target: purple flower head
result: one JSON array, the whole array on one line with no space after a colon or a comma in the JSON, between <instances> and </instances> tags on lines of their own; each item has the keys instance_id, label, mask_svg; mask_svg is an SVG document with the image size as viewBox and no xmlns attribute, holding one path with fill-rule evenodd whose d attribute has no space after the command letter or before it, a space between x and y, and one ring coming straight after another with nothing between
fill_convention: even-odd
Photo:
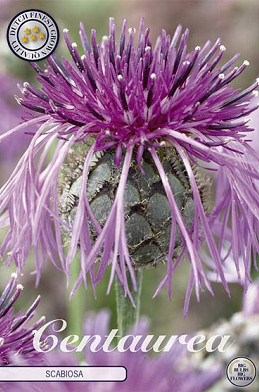
<instances>
[{"instance_id":1,"label":"purple flower head","mask_svg":"<svg viewBox=\"0 0 259 392\"><path fill-rule=\"evenodd\" d=\"M45 317L41 317L38 321L33 321L35 311L40 301L39 295L26 312L20 311L15 313L13 306L21 295L23 288L22 284L17 284L18 280L16 273L13 273L0 298L0 366L6 366L10 365L17 366L78 366L78 362L75 356L64 353L57 350L49 353L45 352L36 351L33 345L34 331L45 322ZM43 391L47 388L45 383L9 382L0 382L0 391L5 391L9 390L16 391L26 391L30 390L37 391ZM71 391L75 384L68 382L60 384L58 383L49 383L49 387L54 391ZM42 340L42 349L47 348L47 340Z\"/></svg>"},{"instance_id":2,"label":"purple flower head","mask_svg":"<svg viewBox=\"0 0 259 392\"><path fill-rule=\"evenodd\" d=\"M26 327L26 324L33 318L35 310L37 307L41 297L38 296L31 306L26 312L20 311L18 313L14 313L13 306L18 299L23 289L22 285L17 283L17 276L14 272L10 279L0 298L0 366L12 364L14 365L25 364L30 364L41 363L43 355L35 350L33 346L33 342L34 330L44 322L45 317L42 318Z\"/></svg>"},{"instance_id":3,"label":"purple flower head","mask_svg":"<svg viewBox=\"0 0 259 392\"><path fill-rule=\"evenodd\" d=\"M158 390L165 392L169 391L188 392L201 392L206 390L216 382L222 376L222 370L217 366L210 368L202 368L201 363L194 367L185 346L175 343L171 352L163 352L153 357L146 353L139 350L133 353L129 350L122 352L111 346L109 352L105 352L102 347L110 330L110 318L109 314L105 309L96 314L88 314L84 323L83 334L89 336L100 336L101 340L97 346L97 352L90 351L89 346L85 347L84 356L84 365L97 366L125 366L127 369L127 380L124 382L55 382L47 383L52 391L70 391L103 392L110 391L115 392L119 391L128 392L134 390L137 392L149 391L154 392ZM73 352L62 353L58 352L48 353L44 354L44 361L43 365L62 366L80 366ZM129 333L139 338L139 342L136 346L137 350L146 338L149 331L149 324L146 319L142 318ZM38 382L22 383L12 383L12 391L45 391L47 384ZM0 383L0 389L9 390L8 383Z\"/></svg>"},{"instance_id":4,"label":"purple flower head","mask_svg":"<svg viewBox=\"0 0 259 392\"><path fill-rule=\"evenodd\" d=\"M207 390L215 381L221 377L221 372L216 365L213 369L201 370L196 369L192 364L186 347L178 343L174 345L171 351L167 352L163 352L158 355L152 357L139 349L149 333L149 323L147 319L142 318L129 333L131 337L136 335L139 339L137 345L135 346L136 352L127 351L123 352L116 350L105 352L101 349L95 352L85 349L84 355L87 363L91 365L100 366L107 366L118 365L125 366L127 370L127 380L122 383L113 383L110 387L112 391L155 391L160 390L164 392L170 391L189 392L201 392ZM100 347L103 345L109 332L109 327L110 317L108 312L104 310L95 315L88 314L85 322L83 331L84 335L91 336L97 334L101 336ZM100 383L99 390L96 382L89 385L89 391L101 391L105 390L105 386Z\"/></svg>"},{"instance_id":5,"label":"purple flower head","mask_svg":"<svg viewBox=\"0 0 259 392\"><path fill-rule=\"evenodd\" d=\"M237 271L239 267L238 255L245 255L246 283L250 278L249 266L251 251L259 251L258 236L259 204L256 185L258 158L246 140L246 134L252 130L247 125L247 116L258 106L250 104L257 82L243 91L229 85L248 65L247 61L236 67L237 54L223 66L218 65L225 51L219 39L211 46L210 42L187 52L188 29L182 34L180 25L171 39L163 29L154 46L149 39L149 31L141 20L138 35L134 29L127 30L124 20L119 42L115 43L115 22L110 18L109 37L103 37L101 44L97 44L94 29L89 43L83 24L79 28L84 53L81 57L76 44L70 42L67 29L63 34L73 60L58 59L56 55L51 56L44 71L37 64L33 64L42 87L38 88L26 83L21 90L24 98L17 98L18 102L31 111L33 117L24 124L8 132L4 137L32 125L38 125L28 149L21 159L10 178L0 191L0 210L4 212L0 224L10 226L0 251L2 256L8 250L7 265L13 258L21 271L31 246L35 247L37 283L40 278L41 269L48 256L58 268L64 269L69 279L71 263L79 247L81 263L81 271L74 289L89 276L93 287L101 280L107 266L111 264L109 292L115 273L125 289L125 294L131 296L128 278L136 291L135 268L142 249L155 263L165 242L167 273L155 294L167 283L170 298L172 294L172 277L179 262L186 254L190 264L190 275L185 305L186 312L193 286L197 296L204 285L212 292L206 269L199 254L200 246L205 243L221 281L228 292L221 256L223 240L230 239L230 248L233 252ZM224 175L224 190L216 194L215 208L211 214L204 205L202 187L197 172L199 164L205 167L212 162ZM60 199L60 177L67 159L81 148L85 151L84 156L77 154L81 172L80 184L74 182L80 178L72 172L73 194L71 183L66 182ZM60 212L60 202L67 187L73 211L65 219ZM112 197L106 198L94 209L90 199L110 184ZM151 188L160 191L151 213L148 209L146 194ZM135 182L145 183L141 202L134 198ZM103 176L97 178L93 191L91 167L97 167ZM64 252L64 232L69 233L68 251ZM114 164L105 169L97 165L112 159ZM142 224L143 212L147 221L152 216L153 222ZM160 223L166 232L159 240ZM180 192L186 200L185 204L177 199ZM129 212L125 200L133 199ZM163 217L162 203L169 212ZM55 146L50 162L46 158ZM233 227L227 227L231 215ZM179 176L172 179L173 170ZM187 214L187 203L191 212ZM135 217L137 208L140 216Z\"/></svg>"}]
</instances>

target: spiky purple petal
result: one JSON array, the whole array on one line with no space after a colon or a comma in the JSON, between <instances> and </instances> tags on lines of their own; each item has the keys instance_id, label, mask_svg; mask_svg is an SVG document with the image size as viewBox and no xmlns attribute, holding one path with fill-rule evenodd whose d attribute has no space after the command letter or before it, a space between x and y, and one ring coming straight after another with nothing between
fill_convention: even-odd
<instances>
[{"instance_id":1,"label":"spiky purple petal","mask_svg":"<svg viewBox=\"0 0 259 392\"><path fill-rule=\"evenodd\" d=\"M38 296L31 306L26 312L20 311L18 313L14 313L13 305L18 299L23 289L22 285L17 283L17 274L12 274L12 275L0 298L0 365L7 365L13 362L13 357L16 357L16 362L31 364L40 363L43 361L42 354L34 349L33 344L34 330L40 326L44 322L45 318L43 317L29 326L25 326L34 316L34 314L40 300L40 296Z\"/></svg>"}]
</instances>

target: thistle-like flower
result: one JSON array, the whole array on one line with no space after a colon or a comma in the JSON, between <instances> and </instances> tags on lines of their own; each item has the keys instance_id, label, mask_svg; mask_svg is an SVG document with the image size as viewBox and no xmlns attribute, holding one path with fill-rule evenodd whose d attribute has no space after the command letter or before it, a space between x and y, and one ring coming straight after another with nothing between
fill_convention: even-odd
<instances>
[{"instance_id":1,"label":"thistle-like flower","mask_svg":"<svg viewBox=\"0 0 259 392\"><path fill-rule=\"evenodd\" d=\"M121 352L114 350L110 352L106 352L99 350L95 352L85 349L84 355L87 363L96 366L110 366L118 364L127 368L127 380L122 383L115 383L111 384L112 391L120 390L125 392L134 390L139 391L144 391L148 390L155 391L159 390L164 391L173 391L186 392L190 391L201 392L206 390L213 385L221 377L222 373L219 367L200 369L201 363L198 367L193 366L186 347L180 344L173 345L172 351L167 352L163 352L158 355L151 357L145 353L138 349L149 334L149 321L142 317L130 332L134 336L138 336L139 340L136 347L136 352L127 351ZM96 315L89 314L85 321L83 334L92 336L96 334L101 335L100 348L104 343L109 331L110 318L107 310L103 310ZM97 383L89 385L89 391L94 391ZM101 387L100 391L106 390Z\"/></svg>"},{"instance_id":2,"label":"thistle-like flower","mask_svg":"<svg viewBox=\"0 0 259 392\"><path fill-rule=\"evenodd\" d=\"M40 296L38 296L31 306L26 312L20 311L18 313L14 313L13 306L19 297L23 289L22 285L17 283L17 274L13 273L10 279L0 298L0 365L18 364L30 364L35 365L35 363L41 363L44 355L34 349L33 344L34 330L45 321L45 317L42 317L37 321L26 327L26 324L33 318L35 310L37 307L40 300Z\"/></svg>"},{"instance_id":3,"label":"thistle-like flower","mask_svg":"<svg viewBox=\"0 0 259 392\"><path fill-rule=\"evenodd\" d=\"M258 106L250 104L257 82L243 91L231 87L230 83L243 72L249 61L245 61L238 67L234 67L238 54L222 66L218 65L226 49L218 39L212 47L208 41L202 48L198 46L191 52L187 52L188 29L181 36L181 26L177 28L172 39L163 30L153 47L142 19L135 45L136 29L127 29L124 21L119 42L115 42L115 25L112 18L108 37L103 37L101 44L97 44L94 29L89 43L84 27L80 25L80 35L84 54L80 56L77 44L69 41L68 30L64 30L64 37L73 61L63 58L62 62L54 55L50 57L44 71L34 63L41 89L25 83L21 90L24 98L17 98L19 103L37 115L7 134L12 134L30 125L38 125L28 149L21 159L9 180L0 191L0 209L3 213L1 225L8 224L9 229L0 251L2 256L8 251L6 264L13 259L21 271L31 246L35 246L37 282L40 277L41 269L47 257L69 275L71 263L79 247L81 262L81 271L74 289L89 276L94 287L102 278L107 266L111 261L111 275L108 291L116 274L125 289L125 294L131 296L128 275L137 290L134 269L161 260L167 262L167 273L156 293L166 284L171 298L172 275L185 254L190 262L190 275L185 306L187 310L191 292L194 286L198 297L203 285L213 292L198 250L205 242L221 282L228 291L221 258L223 239L229 239L238 270L240 253L248 261L252 251L259 251L258 236L259 202L254 178L258 178L258 158L246 140L246 134L251 130L247 124L247 116ZM213 211L209 208L206 194L210 186L198 170L199 165L206 166L212 162L223 172L226 190L217 194ZM245 261L246 281L251 277ZM55 148L51 160L47 160L54 144ZM64 236L68 245L68 252L64 252ZM230 216L232 228L228 227Z\"/></svg>"},{"instance_id":4,"label":"thistle-like flower","mask_svg":"<svg viewBox=\"0 0 259 392\"><path fill-rule=\"evenodd\" d=\"M217 365L212 368L206 367L200 370L201 364L193 366L185 346L176 343L173 347L172 352L164 352L152 357L138 349L146 338L148 331L149 324L146 319L141 319L130 332L132 334L140 338L136 347L136 352L127 351L121 352L115 348L107 353L101 348L105 341L110 329L110 319L108 311L102 310L97 315L88 314L84 324L83 333L87 336L100 336L101 339L98 345L99 349L94 352L86 347L83 354L86 364L92 366L125 366L127 370L127 379L123 382L59 382L47 383L50 387L51 391L58 392L62 391L91 392L97 391L102 392L109 390L115 392L119 391L126 392L134 390L139 392L160 390L164 392L169 392L173 391L182 392L200 392L205 391L210 387L214 385L217 380L221 378L223 371ZM45 383L12 383L13 392L21 392L29 390L36 391L45 391L46 387ZM70 352L65 363L66 356L62 352L62 355L53 357L49 364L56 366L79 366L75 361L74 353ZM0 381L0 389L2 384Z\"/></svg>"}]
</instances>

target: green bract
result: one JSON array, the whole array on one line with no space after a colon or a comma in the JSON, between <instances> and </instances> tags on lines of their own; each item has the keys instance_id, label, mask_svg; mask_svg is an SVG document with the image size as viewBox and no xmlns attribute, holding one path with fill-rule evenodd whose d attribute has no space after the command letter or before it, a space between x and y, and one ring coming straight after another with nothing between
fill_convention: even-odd
<instances>
[{"instance_id":1,"label":"green bract","mask_svg":"<svg viewBox=\"0 0 259 392\"><path fill-rule=\"evenodd\" d=\"M124 198L125 225L128 244L134 268L166 261L169 248L172 221L170 207L154 163L149 153L145 152L143 156L143 175L136 163L132 160L125 189ZM113 205L122 169L114 166L115 153L112 149L107 152L97 152L92 159L87 185L87 197L93 213L102 228ZM160 158L167 176L178 207L182 213L189 230L191 230L194 214L194 205L189 180L179 156L173 147L160 149ZM72 225L77 208L82 182L82 163L85 158L86 152L83 148L71 151L70 156L63 170L63 186L61 186L60 209L63 219ZM174 254L175 258L183 247L180 234L177 228ZM203 177L197 174L197 178L200 182L200 191L203 196L208 185ZM96 239L96 234L92 226L91 229L92 240Z\"/></svg>"}]
</instances>

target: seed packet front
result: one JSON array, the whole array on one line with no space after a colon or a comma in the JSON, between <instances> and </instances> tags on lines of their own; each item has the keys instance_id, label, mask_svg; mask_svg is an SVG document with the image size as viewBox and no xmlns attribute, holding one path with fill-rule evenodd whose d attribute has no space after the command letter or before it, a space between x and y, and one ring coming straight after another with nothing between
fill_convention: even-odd
<instances>
[{"instance_id":1,"label":"seed packet front","mask_svg":"<svg viewBox=\"0 0 259 392\"><path fill-rule=\"evenodd\" d=\"M134 0L44 1L2 0L0 16L0 110L0 256L1 260L0 295L0 391L42 391L49 387L54 391L94 391L229 392L240 389L258 391L257 369L259 358L258 254L259 250L259 148L257 140L258 124L258 55L254 49L258 33L258 5L254 2L228 0L223 2Z\"/></svg>"}]
</instances>

